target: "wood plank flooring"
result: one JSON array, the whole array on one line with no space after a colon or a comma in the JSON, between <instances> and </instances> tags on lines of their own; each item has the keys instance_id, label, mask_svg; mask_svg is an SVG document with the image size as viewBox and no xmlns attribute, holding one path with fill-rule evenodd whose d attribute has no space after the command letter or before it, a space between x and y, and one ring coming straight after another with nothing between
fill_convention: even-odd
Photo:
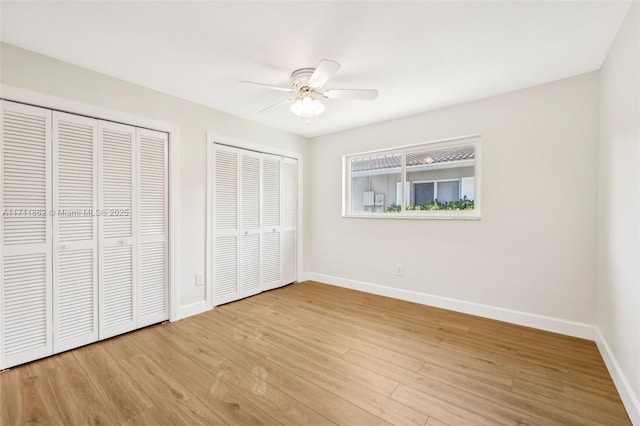
<instances>
[{"instance_id":1,"label":"wood plank flooring","mask_svg":"<svg viewBox=\"0 0 640 426\"><path fill-rule=\"evenodd\" d=\"M0 373L0 425L35 423L70 425L107 424L173 425L226 424L376 425L381 424L442 426L447 425L627 425L631 424L596 346L593 342L307 281L271 291L177 322L157 325L18 367Z\"/></svg>"}]
</instances>

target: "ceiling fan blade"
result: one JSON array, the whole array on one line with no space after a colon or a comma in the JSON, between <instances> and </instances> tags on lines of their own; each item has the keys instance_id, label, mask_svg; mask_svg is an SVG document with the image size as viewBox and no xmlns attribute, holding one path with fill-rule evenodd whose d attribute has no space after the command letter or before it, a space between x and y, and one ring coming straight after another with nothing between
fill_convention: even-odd
<instances>
[{"instance_id":1,"label":"ceiling fan blade","mask_svg":"<svg viewBox=\"0 0 640 426\"><path fill-rule=\"evenodd\" d=\"M276 107L286 102L293 100L293 98L287 98L278 102L263 109L257 112L260 114L266 111Z\"/></svg>"},{"instance_id":2,"label":"ceiling fan blade","mask_svg":"<svg viewBox=\"0 0 640 426\"><path fill-rule=\"evenodd\" d=\"M276 86L260 83L249 81L239 81L239 83L249 84L256 85L269 89L274 90L286 92L290 93L294 91L293 90L292 88L288 88Z\"/></svg>"},{"instance_id":3,"label":"ceiling fan blade","mask_svg":"<svg viewBox=\"0 0 640 426\"><path fill-rule=\"evenodd\" d=\"M311 76L308 82L308 86L312 88L320 88L338 71L341 66L340 64L332 60L325 60L320 61L320 62Z\"/></svg>"},{"instance_id":4,"label":"ceiling fan blade","mask_svg":"<svg viewBox=\"0 0 640 426\"><path fill-rule=\"evenodd\" d=\"M332 89L324 92L323 96L330 99L342 99L365 100L375 100L378 96L378 90L374 89Z\"/></svg>"}]
</instances>

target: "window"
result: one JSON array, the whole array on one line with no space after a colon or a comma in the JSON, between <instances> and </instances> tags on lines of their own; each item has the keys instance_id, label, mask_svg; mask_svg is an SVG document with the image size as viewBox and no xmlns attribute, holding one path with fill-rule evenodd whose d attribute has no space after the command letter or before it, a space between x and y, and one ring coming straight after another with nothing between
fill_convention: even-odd
<instances>
[{"instance_id":1,"label":"window","mask_svg":"<svg viewBox=\"0 0 640 426\"><path fill-rule=\"evenodd\" d=\"M468 137L459 139L433 142L410 146L344 156L345 184L343 191L343 216L354 217L430 218L463 219L480 219L480 142L478 137Z\"/></svg>"}]
</instances>

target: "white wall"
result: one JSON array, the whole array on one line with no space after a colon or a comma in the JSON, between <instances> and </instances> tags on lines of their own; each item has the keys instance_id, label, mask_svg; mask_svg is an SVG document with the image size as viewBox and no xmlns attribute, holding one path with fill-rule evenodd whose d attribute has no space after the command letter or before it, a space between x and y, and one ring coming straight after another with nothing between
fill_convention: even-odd
<instances>
[{"instance_id":1,"label":"white wall","mask_svg":"<svg viewBox=\"0 0 640 426\"><path fill-rule=\"evenodd\" d=\"M233 138L301 153L305 156L309 148L307 139L270 128L184 100L158 92L10 45L2 43L0 47L0 83L30 90L152 119L177 124L180 129L180 170L178 187L180 193L179 220L179 250L177 259L180 273L177 284L179 291L179 306L188 306L204 300L204 287L195 287L195 274L205 272L206 168L206 131ZM188 69L184 76L188 79Z\"/></svg>"},{"instance_id":2,"label":"white wall","mask_svg":"<svg viewBox=\"0 0 640 426\"><path fill-rule=\"evenodd\" d=\"M640 69L640 8L637 0L632 6L601 70L600 93L600 116L598 224L597 326L601 334L601 349L634 423L640 425L640 313Z\"/></svg>"},{"instance_id":3,"label":"white wall","mask_svg":"<svg viewBox=\"0 0 640 426\"><path fill-rule=\"evenodd\" d=\"M596 207L597 181L596 160L598 129L598 73L591 73L548 84L449 108L312 139L311 144L310 235L306 235L305 265L310 277L369 290L382 290L365 284L388 286L380 293L404 296L427 302L440 300L446 306L467 307L469 311L589 337L595 320ZM476 221L410 220L341 218L341 155L460 136L469 134L482 134L482 220ZM404 265L404 276L395 276L395 264ZM451 301L442 297L465 301L461 305ZM565 322L537 316L545 316L569 321Z\"/></svg>"}]
</instances>

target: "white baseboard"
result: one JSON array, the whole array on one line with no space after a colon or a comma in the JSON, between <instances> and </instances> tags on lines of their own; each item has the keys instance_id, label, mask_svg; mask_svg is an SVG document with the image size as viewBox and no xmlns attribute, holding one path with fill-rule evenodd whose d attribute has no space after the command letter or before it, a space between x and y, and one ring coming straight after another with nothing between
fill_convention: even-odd
<instances>
[{"instance_id":1,"label":"white baseboard","mask_svg":"<svg viewBox=\"0 0 640 426\"><path fill-rule=\"evenodd\" d=\"M301 274L299 274L298 282L302 282L312 280L316 280L312 277L317 276L319 275L317 274L316 274L308 272L304 272Z\"/></svg>"},{"instance_id":2,"label":"white baseboard","mask_svg":"<svg viewBox=\"0 0 640 426\"><path fill-rule=\"evenodd\" d=\"M596 329L596 343L608 369L633 425L640 426L640 400L633 390L626 377L604 337L601 333L599 329Z\"/></svg>"},{"instance_id":3,"label":"white baseboard","mask_svg":"<svg viewBox=\"0 0 640 426\"><path fill-rule=\"evenodd\" d=\"M176 311L176 315L173 321L181 320L182 319L205 312L211 309L208 302L206 300L200 301L187 305L178 307Z\"/></svg>"},{"instance_id":4,"label":"white baseboard","mask_svg":"<svg viewBox=\"0 0 640 426\"><path fill-rule=\"evenodd\" d=\"M311 280L360 291L441 308L459 312L507 322L562 334L591 340L595 340L595 326L583 323L503 308L456 299L385 286L354 280L311 272L307 272L301 275L304 280Z\"/></svg>"}]
</instances>

